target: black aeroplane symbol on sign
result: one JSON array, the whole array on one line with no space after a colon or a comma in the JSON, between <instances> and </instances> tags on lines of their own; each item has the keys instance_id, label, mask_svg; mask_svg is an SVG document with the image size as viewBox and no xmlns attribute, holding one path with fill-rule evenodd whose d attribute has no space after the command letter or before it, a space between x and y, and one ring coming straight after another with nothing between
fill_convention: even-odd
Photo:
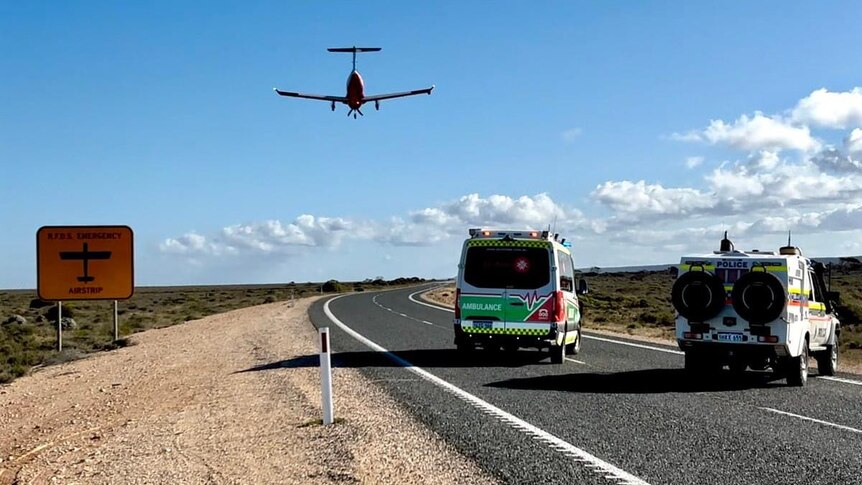
<instances>
[{"instance_id":1,"label":"black aeroplane symbol on sign","mask_svg":"<svg viewBox=\"0 0 862 485\"><path fill-rule=\"evenodd\" d=\"M86 283L94 281L95 277L89 275L88 270L89 260L106 260L111 258L111 251L89 251L88 243L83 243L83 250L79 252L77 251L68 251L60 252L60 260L79 260L83 262L83 276L77 277L77 281Z\"/></svg>"}]
</instances>

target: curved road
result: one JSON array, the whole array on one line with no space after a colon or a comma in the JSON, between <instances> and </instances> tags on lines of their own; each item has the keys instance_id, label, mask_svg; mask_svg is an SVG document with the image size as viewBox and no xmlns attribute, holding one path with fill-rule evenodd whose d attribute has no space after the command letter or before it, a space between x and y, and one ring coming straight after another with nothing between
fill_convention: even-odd
<instances>
[{"instance_id":1,"label":"curved road","mask_svg":"<svg viewBox=\"0 0 862 485\"><path fill-rule=\"evenodd\" d=\"M417 302L411 295L426 287L354 294L318 301L309 311L315 326L330 326L334 366L359 368L384 386L416 416L464 454L476 460L484 468L507 483L771 484L775 483L836 484L862 483L862 379L845 375L835 379L811 378L805 388L791 388L766 376L751 373L741 380L721 377L710 382L694 383L684 377L682 356L678 349L586 334L580 354L560 365L550 365L547 352L526 349L513 354L477 351L473 356L463 357L453 348L452 311Z\"/></svg>"}]
</instances>

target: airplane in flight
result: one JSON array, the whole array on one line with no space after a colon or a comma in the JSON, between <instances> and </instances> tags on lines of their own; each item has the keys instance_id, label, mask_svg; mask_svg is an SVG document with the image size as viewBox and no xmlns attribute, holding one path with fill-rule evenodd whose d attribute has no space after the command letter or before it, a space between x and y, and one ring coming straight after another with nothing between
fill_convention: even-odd
<instances>
[{"instance_id":1,"label":"airplane in flight","mask_svg":"<svg viewBox=\"0 0 862 485\"><path fill-rule=\"evenodd\" d=\"M277 94L283 96L319 100L331 102L331 110L335 111L336 103L346 104L350 108L347 115L353 115L355 120L358 114L364 116L360 109L364 103L374 102L376 111L380 109L380 101L390 99L423 94L430 95L435 86L427 88L410 91L369 96L366 96L364 91L365 87L363 79L356 69L356 54L363 52L376 52L382 49L378 47L354 47L344 48L328 48L328 52L338 52L345 53L350 51L353 55L353 69L348 78L347 83L346 96L327 96L285 91L274 89Z\"/></svg>"}]
</instances>

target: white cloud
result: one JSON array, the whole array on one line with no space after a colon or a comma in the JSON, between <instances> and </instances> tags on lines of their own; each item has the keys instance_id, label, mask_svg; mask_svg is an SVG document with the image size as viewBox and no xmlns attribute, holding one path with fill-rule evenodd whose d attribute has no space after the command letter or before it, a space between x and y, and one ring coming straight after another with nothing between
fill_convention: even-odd
<instances>
[{"instance_id":1,"label":"white cloud","mask_svg":"<svg viewBox=\"0 0 862 485\"><path fill-rule=\"evenodd\" d=\"M689 169L695 168L703 163L705 157L699 156L693 156L685 158L685 166Z\"/></svg>"},{"instance_id":2,"label":"white cloud","mask_svg":"<svg viewBox=\"0 0 862 485\"><path fill-rule=\"evenodd\" d=\"M823 170L828 172L845 173L854 174L852 173L862 174L862 161L854 159L852 155L844 153L832 147L828 147L812 158L812 162Z\"/></svg>"},{"instance_id":3,"label":"white cloud","mask_svg":"<svg viewBox=\"0 0 862 485\"><path fill-rule=\"evenodd\" d=\"M712 208L715 204L714 199L709 195L692 188L666 188L657 184L648 184L643 180L633 182L625 181L611 181L600 184L591 194L592 198L600 203L609 207L625 216L672 215L681 215L688 214L701 210Z\"/></svg>"},{"instance_id":4,"label":"white cloud","mask_svg":"<svg viewBox=\"0 0 862 485\"><path fill-rule=\"evenodd\" d=\"M703 130L701 134L702 138L712 144L720 144L743 150L767 150L776 151L784 149L790 149L802 151L809 151L819 147L819 142L813 138L807 126L794 126L779 118L766 116L756 111L753 117L743 115L733 123L728 124L721 120L712 120L707 128Z\"/></svg>"},{"instance_id":5,"label":"white cloud","mask_svg":"<svg viewBox=\"0 0 862 485\"><path fill-rule=\"evenodd\" d=\"M823 216L818 226L821 229L831 231L852 231L862 229L862 205L850 206L837 209Z\"/></svg>"},{"instance_id":6,"label":"white cloud","mask_svg":"<svg viewBox=\"0 0 862 485\"><path fill-rule=\"evenodd\" d=\"M844 129L851 127L862 127L862 88L856 87L849 91L843 92L831 92L824 88L813 91L810 95L800 100L792 112L793 119L799 122L827 128Z\"/></svg>"},{"instance_id":7,"label":"white cloud","mask_svg":"<svg viewBox=\"0 0 862 485\"><path fill-rule=\"evenodd\" d=\"M579 210L558 205L547 193L514 198L502 195L492 195L484 198L477 194L468 194L454 201L440 205L409 212L406 217L394 216L384 221L355 221L343 218L317 217L305 213L290 223L272 220L227 226L210 238L194 233L164 240L160 245L161 252L184 255L283 255L298 254L302 249L336 247L345 239L373 241L396 246L424 246L433 245L454 237L465 237L468 227L481 227L513 229L540 229L556 223L560 230L600 232L605 228L603 221L588 221Z\"/></svg>"},{"instance_id":8,"label":"white cloud","mask_svg":"<svg viewBox=\"0 0 862 485\"><path fill-rule=\"evenodd\" d=\"M564 131L561 135L563 141L567 143L571 143L575 141L582 133L582 129L576 127Z\"/></svg>"},{"instance_id":9,"label":"white cloud","mask_svg":"<svg viewBox=\"0 0 862 485\"><path fill-rule=\"evenodd\" d=\"M858 128L851 131L851 132L845 140L845 147L851 155L862 156L862 129Z\"/></svg>"}]
</instances>

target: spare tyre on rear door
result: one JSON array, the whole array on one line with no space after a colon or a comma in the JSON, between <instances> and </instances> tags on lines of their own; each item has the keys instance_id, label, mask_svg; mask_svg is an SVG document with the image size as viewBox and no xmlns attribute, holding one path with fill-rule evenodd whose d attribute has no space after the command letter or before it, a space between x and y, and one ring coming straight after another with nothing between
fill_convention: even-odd
<instances>
[{"instance_id":1,"label":"spare tyre on rear door","mask_svg":"<svg viewBox=\"0 0 862 485\"><path fill-rule=\"evenodd\" d=\"M786 292L782 284L776 276L764 271L751 271L741 276L735 283L732 290L732 297L733 307L740 317L753 324L763 324L768 323L780 317L785 307L787 299Z\"/></svg>"},{"instance_id":2,"label":"spare tyre on rear door","mask_svg":"<svg viewBox=\"0 0 862 485\"><path fill-rule=\"evenodd\" d=\"M705 321L717 315L725 304L726 294L723 283L714 275L705 271L689 271L675 280L671 294L672 302L677 311L685 318L691 321Z\"/></svg>"}]
</instances>

